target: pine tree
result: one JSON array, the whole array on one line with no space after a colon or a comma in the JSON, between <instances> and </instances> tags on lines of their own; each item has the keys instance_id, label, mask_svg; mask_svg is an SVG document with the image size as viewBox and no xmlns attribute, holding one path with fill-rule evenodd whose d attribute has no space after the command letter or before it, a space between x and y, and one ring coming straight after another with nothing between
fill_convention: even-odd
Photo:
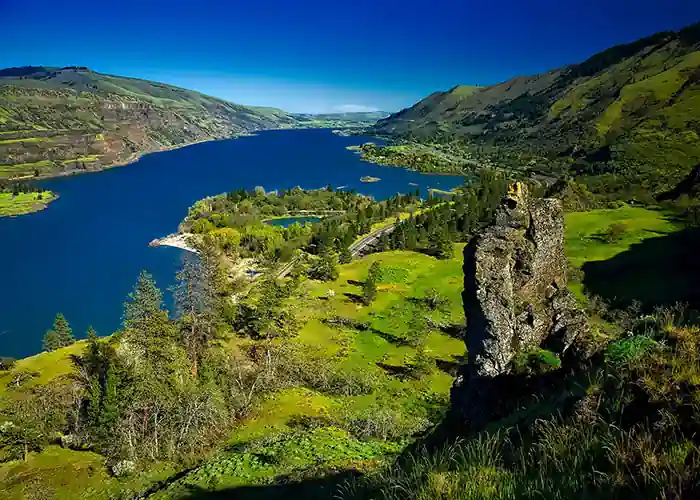
<instances>
[{"instance_id":1,"label":"pine tree","mask_svg":"<svg viewBox=\"0 0 700 500\"><path fill-rule=\"evenodd\" d=\"M87 338L89 343L96 343L98 337L96 332L92 326L90 325L87 330Z\"/></svg>"},{"instance_id":2,"label":"pine tree","mask_svg":"<svg viewBox=\"0 0 700 500\"><path fill-rule=\"evenodd\" d=\"M365 305L369 305L375 298L377 294L377 287L376 283L378 279L379 269L379 262L374 262L370 268L366 279L363 284L363 290L362 301Z\"/></svg>"},{"instance_id":3,"label":"pine tree","mask_svg":"<svg viewBox=\"0 0 700 500\"><path fill-rule=\"evenodd\" d=\"M99 427L104 432L108 432L112 430L119 416L118 384L119 380L115 368L110 364L105 375L104 386L99 417Z\"/></svg>"},{"instance_id":4,"label":"pine tree","mask_svg":"<svg viewBox=\"0 0 700 500\"><path fill-rule=\"evenodd\" d=\"M219 264L219 255L213 245L203 245L198 256L186 256L182 270L176 274L177 284L172 288L178 315L181 323L181 339L190 359L192 372L196 374L204 352L216 335L222 309L222 302L220 294L223 281Z\"/></svg>"},{"instance_id":5,"label":"pine tree","mask_svg":"<svg viewBox=\"0 0 700 500\"><path fill-rule=\"evenodd\" d=\"M388 235L385 231L380 235L377 246L379 252L382 252L390 250L391 248L390 240Z\"/></svg>"},{"instance_id":6,"label":"pine tree","mask_svg":"<svg viewBox=\"0 0 700 500\"><path fill-rule=\"evenodd\" d=\"M53 351L59 348L58 342L56 334L53 330L48 330L45 334L43 341L43 349L46 351Z\"/></svg>"},{"instance_id":7,"label":"pine tree","mask_svg":"<svg viewBox=\"0 0 700 500\"><path fill-rule=\"evenodd\" d=\"M449 259L453 254L453 246L447 227L441 226L436 228L429 236L429 248L436 257L440 259Z\"/></svg>"},{"instance_id":8,"label":"pine tree","mask_svg":"<svg viewBox=\"0 0 700 500\"><path fill-rule=\"evenodd\" d=\"M342 248L339 256L339 260L341 264L346 264L351 262L352 260L352 254L349 249L349 245L345 244L344 244Z\"/></svg>"},{"instance_id":9,"label":"pine tree","mask_svg":"<svg viewBox=\"0 0 700 500\"><path fill-rule=\"evenodd\" d=\"M163 302L163 295L161 290L157 287L152 275L142 269L137 282L124 305L124 312L122 318L123 324L125 328L133 327L162 309Z\"/></svg>"},{"instance_id":10,"label":"pine tree","mask_svg":"<svg viewBox=\"0 0 700 500\"><path fill-rule=\"evenodd\" d=\"M89 379L87 386L87 393L86 397L87 401L87 415L89 427L97 428L99 427L101 407L102 403L102 389L99 376L93 374Z\"/></svg>"},{"instance_id":11,"label":"pine tree","mask_svg":"<svg viewBox=\"0 0 700 500\"><path fill-rule=\"evenodd\" d=\"M47 331L44 337L44 350L51 351L68 346L74 343L75 339L72 334L72 330L62 313L58 313L55 318L53 328L52 330Z\"/></svg>"}]
</instances>

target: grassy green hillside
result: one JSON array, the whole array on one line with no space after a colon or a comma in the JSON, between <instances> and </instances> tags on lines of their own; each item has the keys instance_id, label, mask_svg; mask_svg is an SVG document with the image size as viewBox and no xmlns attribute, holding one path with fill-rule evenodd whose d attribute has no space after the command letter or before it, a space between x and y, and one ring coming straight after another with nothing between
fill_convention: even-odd
<instances>
[{"instance_id":1,"label":"grassy green hillside","mask_svg":"<svg viewBox=\"0 0 700 500\"><path fill-rule=\"evenodd\" d=\"M269 484L284 474L295 477L320 476L329 471L350 469L371 470L397 455L415 434L438 422L447 408L452 380L451 371L464 353L464 342L434 326L418 332L415 325L429 315L436 325L453 325L461 323L461 245L457 245L452 259L440 260L418 253L402 251L378 253L340 267L338 279L328 282L306 281L289 303L302 324L298 336L280 340L307 380L302 385L293 381L259 400L210 459L160 490L153 498L184 498L193 491L212 491L235 487ZM104 458L92 452L70 450L51 445L41 451L30 451L26 460L10 460L0 465L0 482L5 498L83 498L112 498L118 493L142 491L182 468L182 464L157 463L120 480L111 476ZM77 375L70 358L86 349L83 341L69 347L21 360L10 371L0 372L0 415L19 399L30 398L52 383L69 382ZM382 271L377 298L370 306L359 305L353 297L362 291L357 283L365 278L372 263L379 262ZM226 352L250 352L267 346L267 342L232 336L220 346ZM433 288L439 288L446 302L433 311L420 301ZM339 317L346 318L346 324L333 323Z\"/></svg>"},{"instance_id":2,"label":"grassy green hillside","mask_svg":"<svg viewBox=\"0 0 700 500\"><path fill-rule=\"evenodd\" d=\"M41 67L0 69L0 174L0 178L30 177L99 169L132 160L141 154L211 139L230 137L263 129L298 126L297 119L281 110L246 107L195 92L160 83L101 74L84 67L55 68Z\"/></svg>"},{"instance_id":3,"label":"grassy green hillside","mask_svg":"<svg viewBox=\"0 0 700 500\"><path fill-rule=\"evenodd\" d=\"M676 383L697 379L697 359L687 364L677 351L696 355L697 329L666 328L664 335L672 339L690 338L691 344L624 337L627 328L604 310L589 309L602 346L612 343L605 355L609 365L606 378L596 372L573 380L569 391L539 400L489 435L465 440L434 455L408 445L444 419L455 369L465 353L461 330L464 320L461 301L463 244L456 244L451 258L440 260L418 252L394 251L376 253L339 267L339 275L332 281L305 280L285 304L300 323L298 335L273 339L256 339L234 334L221 339L216 351L238 360L255 359L255 353L268 352L273 362L286 364L288 371L281 370L263 393L201 463L165 460L143 461L133 473L117 478L109 471L115 461L89 450L67 449L54 444L28 451L24 459L4 457L0 466L1 498L129 498L145 494L154 499L203 498L321 498L447 498L537 498L543 487L551 498L570 498L565 493L596 478L588 487L611 485L630 492L629 473L654 491L694 470L697 446L660 429L609 424L608 405L620 412L615 384L642 383L659 404L666 404L673 388L662 384L670 375ZM581 294L614 294L634 300L645 289L656 305L671 304L684 287L659 286L664 279L677 285L685 272L668 265L656 273L661 248L686 231L665 212L627 206L614 209L566 214L566 251L571 263L571 286ZM66 397L79 374L70 357L85 352L86 341L18 361L12 369L0 373L0 415L12 414L17 407L31 412L33 405ZM645 256L639 267L619 269L612 289L609 280L596 280L596 267L633 254ZM374 263L379 263L378 294L368 306L358 301L364 281ZM578 405L574 419L551 411L574 397L602 405L592 418L587 406ZM505 435L514 423L530 419L541 416L534 430L522 425L526 443ZM632 454L626 464L601 451L611 444ZM660 444L638 450L646 454L646 468L636 467L635 447L645 443L644 438ZM391 467L397 455L410 456L410 448L420 455ZM13 447L11 441L1 441L0 451ZM606 237L617 223L625 229ZM557 467L565 467L570 474L557 474ZM430 303L436 289L441 300ZM347 481L361 472L365 479ZM37 406L36 414L47 418ZM48 440L58 443L58 434Z\"/></svg>"},{"instance_id":4,"label":"grassy green hillside","mask_svg":"<svg viewBox=\"0 0 700 500\"><path fill-rule=\"evenodd\" d=\"M570 264L570 284L587 308L596 354L584 365L549 376L534 376L520 388L499 393L501 400L519 400L513 410L478 433L460 433L455 422L446 421L425 447L413 447L392 465L346 482L337 498L348 500L427 500L608 498L696 498L700 448L697 438L699 421L698 393L700 330L695 312L700 304L695 288L699 277L692 264L698 245L698 229L682 225L672 213L624 205L619 208L567 214L565 245ZM526 380L522 373L513 385Z\"/></svg>"},{"instance_id":5,"label":"grassy green hillside","mask_svg":"<svg viewBox=\"0 0 700 500\"><path fill-rule=\"evenodd\" d=\"M631 179L636 184L655 191L672 186L683 178L700 160L700 23L677 32L663 32L629 44L617 46L595 55L583 62L534 76L518 77L496 85L478 88L458 86L447 92L436 92L415 105L379 122L375 128L376 133L402 138L462 142L468 155L494 159L500 164L575 174L583 177L602 176L600 183L614 184L611 188L625 191Z\"/></svg>"},{"instance_id":6,"label":"grassy green hillside","mask_svg":"<svg viewBox=\"0 0 700 500\"><path fill-rule=\"evenodd\" d=\"M49 191L40 192L35 192L14 194L9 192L0 192L0 217L20 215L35 212L44 209L48 204L58 198L55 194Z\"/></svg>"}]
</instances>

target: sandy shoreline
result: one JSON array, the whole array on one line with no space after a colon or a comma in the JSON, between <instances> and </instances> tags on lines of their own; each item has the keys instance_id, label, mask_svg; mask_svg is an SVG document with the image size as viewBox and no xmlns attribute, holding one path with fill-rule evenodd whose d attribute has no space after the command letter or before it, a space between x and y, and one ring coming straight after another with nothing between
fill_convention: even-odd
<instances>
[{"instance_id":1,"label":"sandy shoreline","mask_svg":"<svg viewBox=\"0 0 700 500\"><path fill-rule=\"evenodd\" d=\"M190 233L184 233L182 234L173 234L152 240L149 244L150 247L167 246L177 248L195 253L199 251L190 244L191 239L196 237Z\"/></svg>"}]
</instances>

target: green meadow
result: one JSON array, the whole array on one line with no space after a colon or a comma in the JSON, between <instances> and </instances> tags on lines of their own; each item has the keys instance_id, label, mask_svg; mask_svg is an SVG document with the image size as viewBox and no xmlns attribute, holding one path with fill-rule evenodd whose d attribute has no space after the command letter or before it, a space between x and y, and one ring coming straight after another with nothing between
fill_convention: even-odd
<instances>
[{"instance_id":1,"label":"green meadow","mask_svg":"<svg viewBox=\"0 0 700 500\"><path fill-rule=\"evenodd\" d=\"M440 260L419 253L400 251L377 253L340 267L339 278L331 282L305 281L289 303L303 326L295 337L278 341L289 345L299 357L299 364L323 364L342 384L342 390L302 386L288 387L265 396L233 431L228 442L209 459L158 493L154 498L182 498L197 488L215 490L254 484L267 484L282 475L302 476L313 471L356 469L369 470L392 459L417 435L439 421L448 405L453 369L465 353L464 342L455 335L463 321L460 293L462 288L461 259L462 245L456 245L454 259ZM67 450L54 446L37 453L29 452L28 462L16 461L0 465L0 476L7 498L25 498L22 494L41 482L53 498L110 498L115 488L136 488L177 470L177 464L162 463L121 481L109 476L103 457L89 452ZM81 341L70 347L24 359L0 378L0 391L7 396L21 397L23 391L35 389L51 381L68 380L73 372L70 356L82 352L85 344ZM381 271L377 299L368 307L357 302L361 286L372 263L379 262ZM233 336L222 344L222 349L232 351L249 349L252 340ZM436 288L444 300L433 310L423 301ZM20 373L36 374L18 386L14 383Z\"/></svg>"},{"instance_id":2,"label":"green meadow","mask_svg":"<svg viewBox=\"0 0 700 500\"><path fill-rule=\"evenodd\" d=\"M12 193L0 192L0 217L5 216L12 216L25 214L41 210L46 208L47 204L54 200L58 197L53 193L49 191L45 191L41 193L36 192L26 193L20 193L16 195Z\"/></svg>"},{"instance_id":3,"label":"green meadow","mask_svg":"<svg viewBox=\"0 0 700 500\"><path fill-rule=\"evenodd\" d=\"M685 227L672 214L657 210L626 205L616 209L604 209L566 214L566 250L571 270L570 287L580 300L585 301L585 295L597 295L611 305L623 308L638 302L646 311L658 306L671 306L676 303L688 303L693 306L697 299L695 292L697 274L693 265L692 247L698 243L697 231Z\"/></svg>"}]
</instances>

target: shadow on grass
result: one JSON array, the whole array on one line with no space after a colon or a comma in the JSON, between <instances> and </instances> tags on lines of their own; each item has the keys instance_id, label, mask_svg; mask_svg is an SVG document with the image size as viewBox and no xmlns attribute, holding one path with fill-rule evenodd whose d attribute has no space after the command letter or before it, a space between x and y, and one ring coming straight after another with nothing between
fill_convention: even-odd
<instances>
[{"instance_id":1,"label":"shadow on grass","mask_svg":"<svg viewBox=\"0 0 700 500\"><path fill-rule=\"evenodd\" d=\"M466 324L449 324L440 327L440 331L445 334L449 336L458 340L464 340L466 335Z\"/></svg>"},{"instance_id":2,"label":"shadow on grass","mask_svg":"<svg viewBox=\"0 0 700 500\"><path fill-rule=\"evenodd\" d=\"M457 376L460 365L460 363L456 361L452 361L437 359L436 364L439 369L445 373L453 377Z\"/></svg>"},{"instance_id":3,"label":"shadow on grass","mask_svg":"<svg viewBox=\"0 0 700 500\"><path fill-rule=\"evenodd\" d=\"M584 274L583 285L589 294L600 296L614 307L626 307L634 301L640 302L644 311L650 311L657 306L668 306L679 302L686 303L695 309L700 307L700 269L697 262L700 251L700 228L687 228L680 231L655 238L650 238L631 246L629 250L623 252L608 260L596 262L588 262L582 267Z\"/></svg>"},{"instance_id":4,"label":"shadow on grass","mask_svg":"<svg viewBox=\"0 0 700 500\"><path fill-rule=\"evenodd\" d=\"M344 295L352 302L356 304L364 304L364 301L363 297L357 294L349 292L345 292Z\"/></svg>"},{"instance_id":5,"label":"shadow on grass","mask_svg":"<svg viewBox=\"0 0 700 500\"><path fill-rule=\"evenodd\" d=\"M396 346L401 347L411 346L411 342L407 339L384 332L375 328L369 328L368 331L380 337L390 343Z\"/></svg>"},{"instance_id":6,"label":"shadow on grass","mask_svg":"<svg viewBox=\"0 0 700 500\"><path fill-rule=\"evenodd\" d=\"M278 482L272 485L248 486L233 488L217 491L209 491L200 487L192 486L183 498L190 500L228 499L243 500L290 500L294 499L315 500L327 500L332 498L340 491L339 487L348 480L360 474L354 471L346 471L320 478L307 479L299 481L294 481L287 477L278 478Z\"/></svg>"},{"instance_id":7,"label":"shadow on grass","mask_svg":"<svg viewBox=\"0 0 700 500\"><path fill-rule=\"evenodd\" d=\"M380 362L376 365L386 371L389 375L394 376L400 379L408 379L413 378L413 373L411 368L405 366L399 365L392 365Z\"/></svg>"},{"instance_id":8,"label":"shadow on grass","mask_svg":"<svg viewBox=\"0 0 700 500\"><path fill-rule=\"evenodd\" d=\"M364 332L370 332L382 338L388 342L399 347L406 346L410 346L411 342L407 339L379 330L370 326L369 322L358 321L350 318L339 316L332 316L320 320L324 323L332 327L347 328Z\"/></svg>"}]
</instances>

